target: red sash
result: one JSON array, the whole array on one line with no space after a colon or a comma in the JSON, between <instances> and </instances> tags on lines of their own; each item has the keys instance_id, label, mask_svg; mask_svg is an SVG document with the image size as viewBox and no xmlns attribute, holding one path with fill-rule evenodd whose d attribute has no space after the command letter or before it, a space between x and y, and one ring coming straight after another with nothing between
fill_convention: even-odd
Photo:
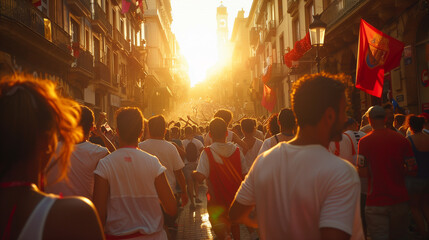
<instances>
[{"instance_id":1,"label":"red sash","mask_svg":"<svg viewBox=\"0 0 429 240\"><path fill-rule=\"evenodd\" d=\"M127 234L129 235L124 235L120 236L112 235L105 234L105 236L106 240L120 240L134 238L142 236L144 236L147 234L143 234L139 232L135 232L137 233Z\"/></svg>"},{"instance_id":2,"label":"red sash","mask_svg":"<svg viewBox=\"0 0 429 240\"><path fill-rule=\"evenodd\" d=\"M213 195L209 201L211 205L220 205L229 208L238 189L243 179L242 172L241 160L240 155L240 151L238 147L232 155L228 157L224 157L220 156L224 164L217 163L214 159L213 155L209 147L206 147L204 150L208 157L210 170L209 175L209 179L212 189Z\"/></svg>"}]
</instances>

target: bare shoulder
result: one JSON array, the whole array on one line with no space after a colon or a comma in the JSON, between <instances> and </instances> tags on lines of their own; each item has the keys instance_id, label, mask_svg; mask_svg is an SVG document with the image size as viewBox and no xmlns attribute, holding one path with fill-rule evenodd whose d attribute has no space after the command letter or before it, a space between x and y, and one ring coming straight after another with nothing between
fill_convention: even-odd
<instances>
[{"instance_id":1,"label":"bare shoulder","mask_svg":"<svg viewBox=\"0 0 429 240\"><path fill-rule=\"evenodd\" d=\"M47 219L44 232L44 239L103 239L103 234L99 218L96 210L91 201L83 197L69 197L62 199L58 199L52 207Z\"/></svg>"}]
</instances>

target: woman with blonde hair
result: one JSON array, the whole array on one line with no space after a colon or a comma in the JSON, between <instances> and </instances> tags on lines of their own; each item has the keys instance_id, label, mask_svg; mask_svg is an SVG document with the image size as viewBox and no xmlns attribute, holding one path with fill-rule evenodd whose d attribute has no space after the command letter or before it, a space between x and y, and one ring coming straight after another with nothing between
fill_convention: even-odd
<instances>
[{"instance_id":1,"label":"woman with blonde hair","mask_svg":"<svg viewBox=\"0 0 429 240\"><path fill-rule=\"evenodd\" d=\"M79 115L78 105L74 102L58 96L53 83L46 80L35 79L31 76L17 75L3 78L0 82L0 210L0 235L2 239L103 239L102 230L98 216L93 205L88 199L79 197L72 197L61 199L57 196L45 194L40 190L42 177L48 170L47 165L58 164L61 170L60 179L66 177L70 154L73 150L74 144L82 139L82 130L78 127ZM59 137L62 142L62 147L53 159ZM56 162L50 164L51 159Z\"/></svg>"}]
</instances>

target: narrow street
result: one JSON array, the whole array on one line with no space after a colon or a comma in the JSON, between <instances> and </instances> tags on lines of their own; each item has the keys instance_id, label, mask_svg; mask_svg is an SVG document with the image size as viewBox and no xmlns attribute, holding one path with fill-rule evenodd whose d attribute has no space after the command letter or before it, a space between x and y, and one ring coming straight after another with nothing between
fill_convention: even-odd
<instances>
[{"instance_id":1,"label":"narrow street","mask_svg":"<svg viewBox=\"0 0 429 240\"><path fill-rule=\"evenodd\" d=\"M177 222L178 222L178 227L177 240L193 240L214 239L214 233L211 229L211 225L208 218L207 208L206 210L207 200L204 194L208 191L206 185L200 185L199 190L199 197L203 202L199 204L196 204L195 210L190 210L190 203L181 209L179 215ZM240 226L241 234L241 239L246 240L250 239L249 234L245 226Z\"/></svg>"}]
</instances>

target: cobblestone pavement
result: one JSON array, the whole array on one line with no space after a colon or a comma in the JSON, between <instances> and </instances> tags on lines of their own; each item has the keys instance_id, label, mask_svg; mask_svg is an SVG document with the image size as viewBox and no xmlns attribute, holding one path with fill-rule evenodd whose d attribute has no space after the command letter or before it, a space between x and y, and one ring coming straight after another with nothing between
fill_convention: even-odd
<instances>
[{"instance_id":1,"label":"cobblestone pavement","mask_svg":"<svg viewBox=\"0 0 429 240\"><path fill-rule=\"evenodd\" d=\"M190 204L189 203L181 209L177 222L178 224L177 240L187 240L214 239L214 233L212 232L211 225L209 221L206 206L207 205L205 193L207 192L207 187L204 185L200 185L199 190L198 196L203 202L199 204L196 204L195 209L191 209ZM246 240L250 239L247 229L243 226L241 226L241 239Z\"/></svg>"}]
</instances>

